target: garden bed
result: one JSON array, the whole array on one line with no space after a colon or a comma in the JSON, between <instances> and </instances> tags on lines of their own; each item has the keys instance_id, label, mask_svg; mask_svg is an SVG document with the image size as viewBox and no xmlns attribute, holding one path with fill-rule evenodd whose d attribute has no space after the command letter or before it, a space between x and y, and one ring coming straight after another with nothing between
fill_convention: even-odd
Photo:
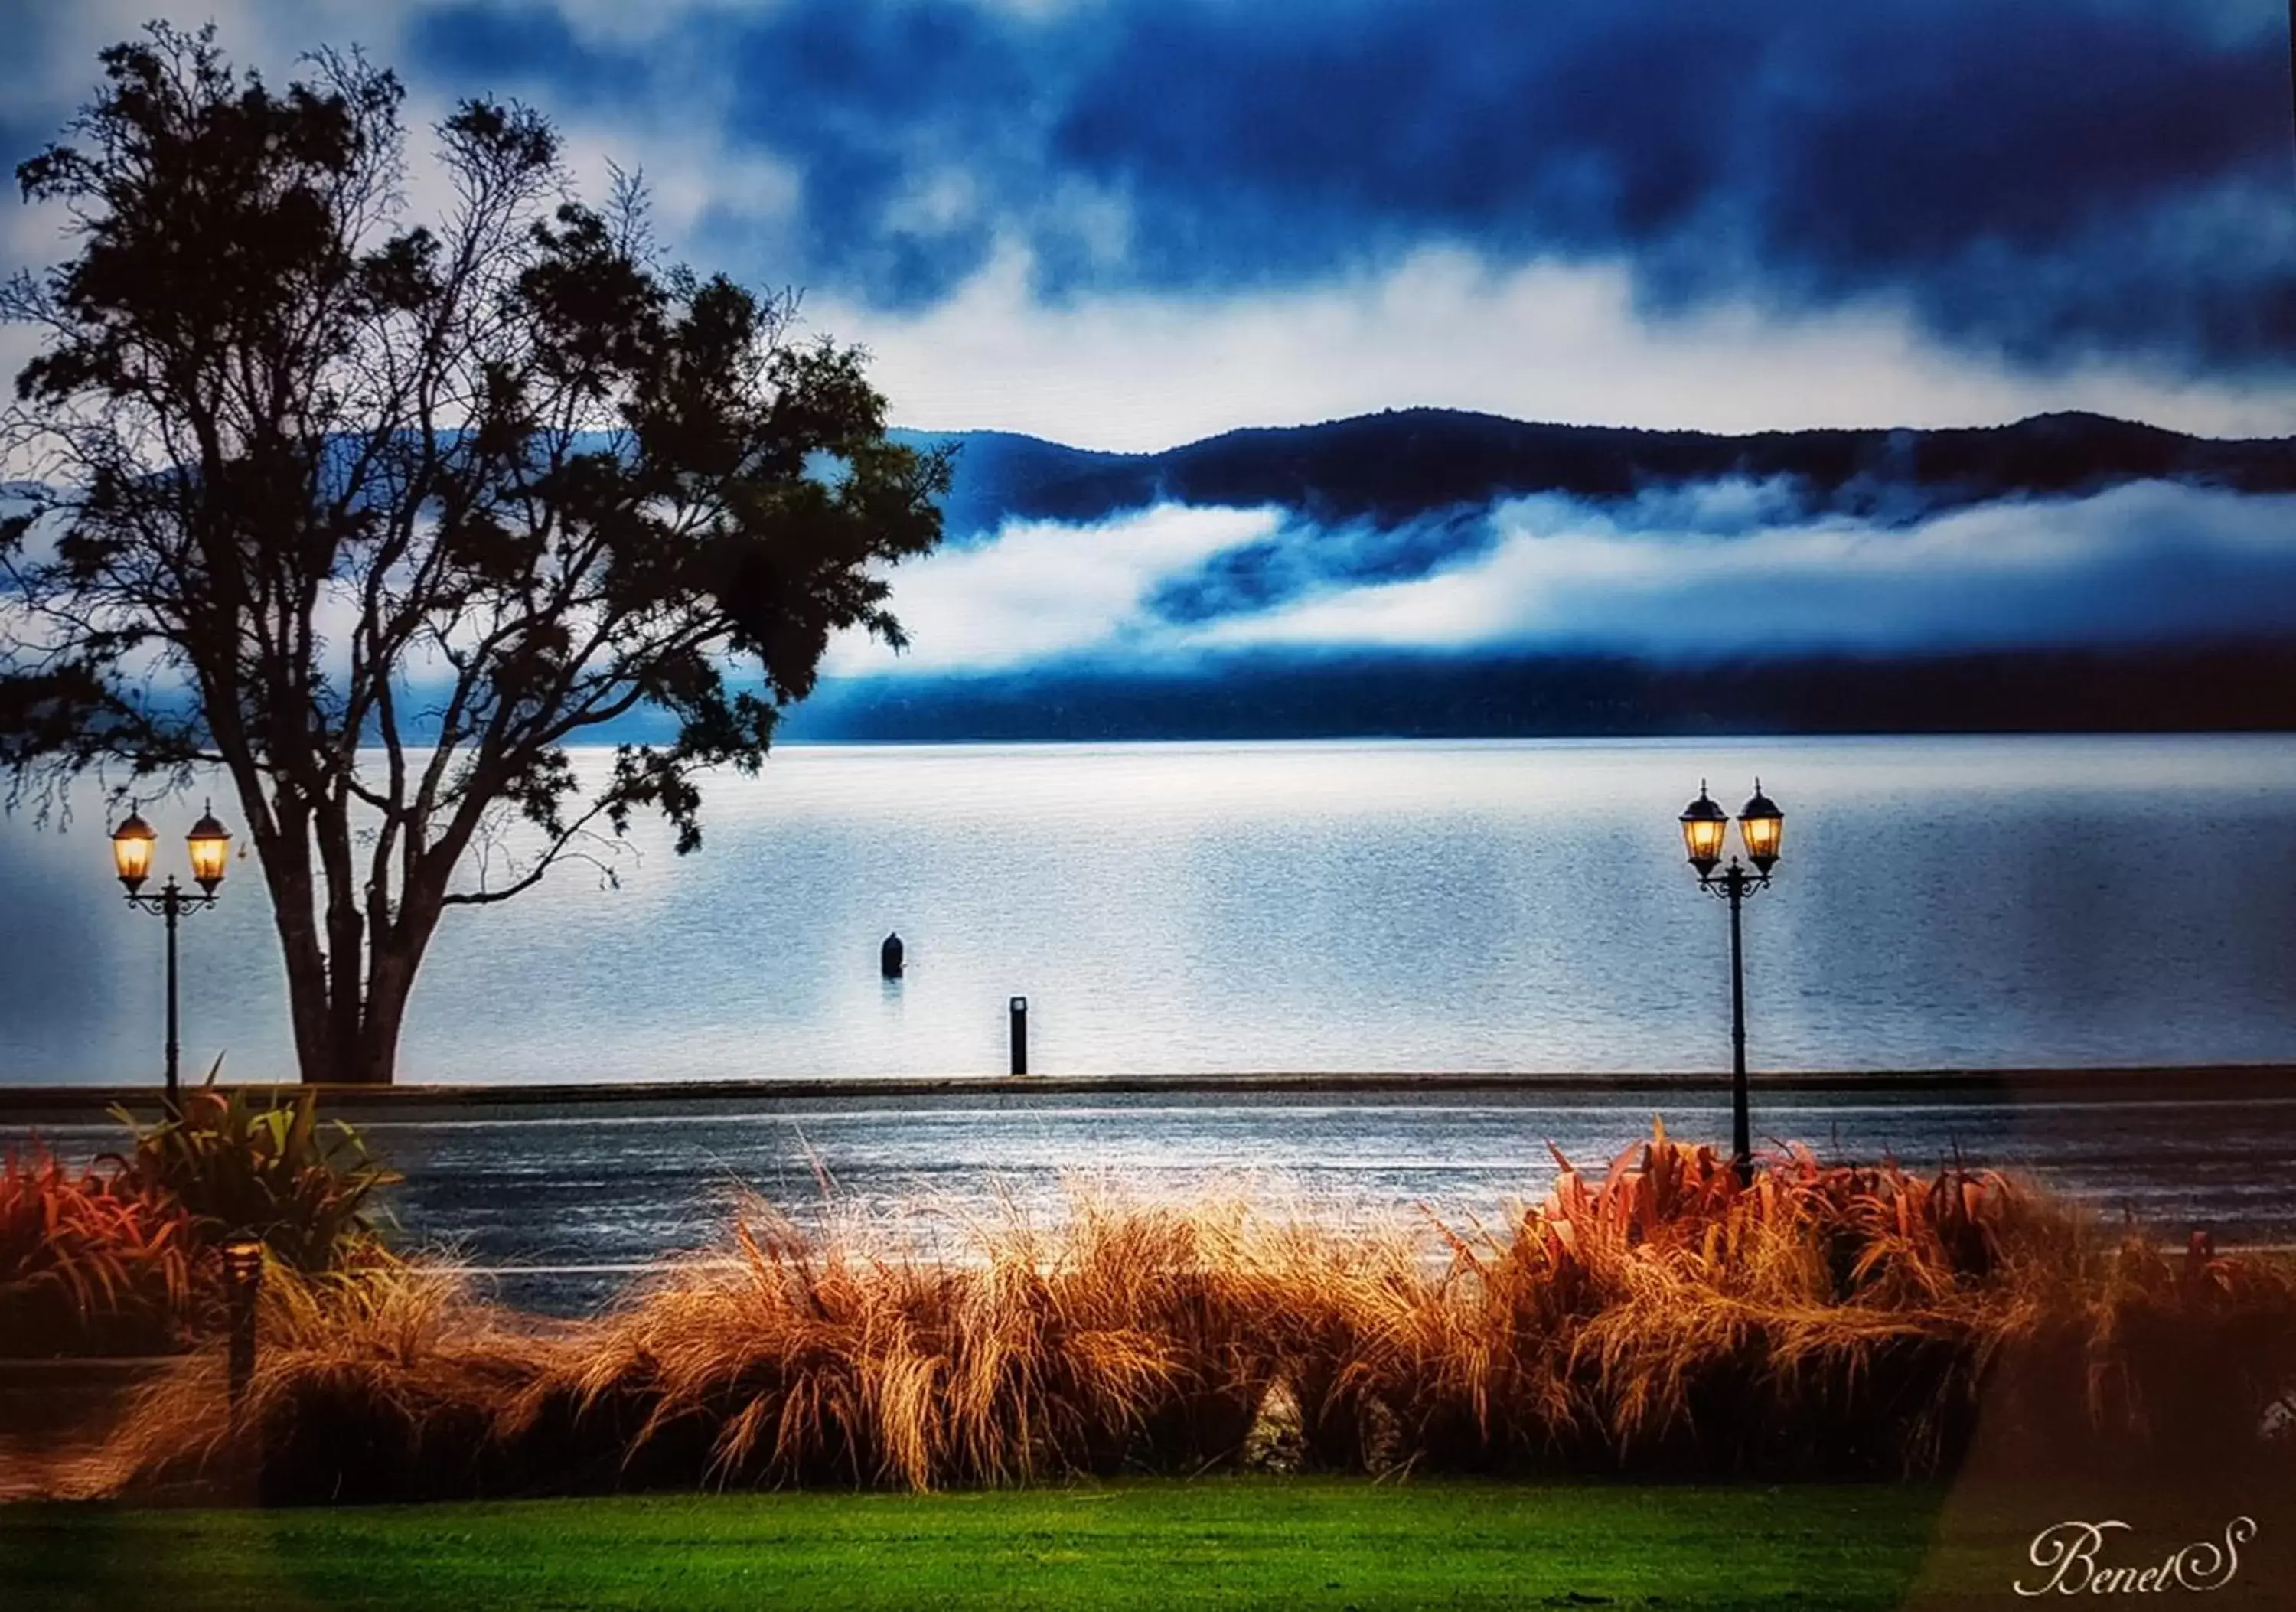
<instances>
[{"instance_id":1,"label":"garden bed","mask_svg":"<svg viewBox=\"0 0 2296 1612\"><path fill-rule=\"evenodd\" d=\"M711 1260L668 1267L597 1318L554 1324L498 1308L419 1264L269 1279L261 1309L261 1348L244 1415L234 1424L212 1353L167 1368L60 1493L134 1494L233 1472L270 1501L376 1501L734 1485L934 1489L1257 1467L1308 1472L1789 1480L1946 1478L1978 1456L2005 1471L2284 1471L2290 1452L2275 1412L2296 1378L2296 1271L2271 1255L2218 1256L2202 1239L2165 1249L1994 1174L1825 1165L1800 1149L1772 1157L1745 1187L1711 1154L1658 1133L1591 1178L1564 1164L1551 1195L1499 1229L1347 1220L1236 1201L1168 1205L1078 1197L1064 1220L953 1227L947 1255L917 1256L914 1215L806 1235L755 1204Z\"/></svg>"}]
</instances>

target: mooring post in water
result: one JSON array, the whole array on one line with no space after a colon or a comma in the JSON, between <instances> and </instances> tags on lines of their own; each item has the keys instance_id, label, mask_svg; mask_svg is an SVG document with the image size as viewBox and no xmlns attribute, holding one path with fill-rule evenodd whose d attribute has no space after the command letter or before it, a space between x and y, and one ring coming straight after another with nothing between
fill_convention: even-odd
<instances>
[{"instance_id":1,"label":"mooring post in water","mask_svg":"<svg viewBox=\"0 0 2296 1612\"><path fill-rule=\"evenodd\" d=\"M881 971L882 977L888 980L895 980L902 977L904 970L905 948L898 932L889 933L881 947Z\"/></svg>"},{"instance_id":2,"label":"mooring post in water","mask_svg":"<svg viewBox=\"0 0 2296 1612\"><path fill-rule=\"evenodd\" d=\"M228 1243L222 1251L229 1305L228 1374L229 1414L234 1429L239 1428L255 1364L257 1296L261 1284L264 1250L261 1242L242 1238Z\"/></svg>"},{"instance_id":3,"label":"mooring post in water","mask_svg":"<svg viewBox=\"0 0 2296 1612\"><path fill-rule=\"evenodd\" d=\"M1009 1002L1011 1073L1014 1076L1026 1075L1028 1072L1027 1016L1028 1008L1027 998L1021 996L1013 996Z\"/></svg>"}]
</instances>

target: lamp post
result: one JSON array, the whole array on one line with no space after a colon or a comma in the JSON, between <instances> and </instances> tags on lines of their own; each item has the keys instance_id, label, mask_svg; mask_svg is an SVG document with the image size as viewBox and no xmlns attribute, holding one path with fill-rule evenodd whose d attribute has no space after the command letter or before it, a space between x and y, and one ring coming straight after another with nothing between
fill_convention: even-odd
<instances>
[{"instance_id":1,"label":"lamp post","mask_svg":"<svg viewBox=\"0 0 2296 1612\"><path fill-rule=\"evenodd\" d=\"M1742 907L1748 896L1768 886L1782 842L1783 814L1755 781L1755 793L1742 809L1737 821L1751 871L1734 854L1726 868L1717 874L1730 822L1726 811L1710 798L1702 780L1700 795L1680 816L1689 863L1697 871L1701 889L1729 903L1734 1064L1733 1164L1742 1186L1751 1180L1751 1132L1745 1051Z\"/></svg>"},{"instance_id":2,"label":"lamp post","mask_svg":"<svg viewBox=\"0 0 2296 1612\"><path fill-rule=\"evenodd\" d=\"M170 1116L180 1114L177 924L182 914L212 906L226 868L230 834L212 814L211 804L186 836L193 876L203 893L194 895L180 888L172 874L157 894L140 893L151 870L157 834L135 809L111 835L116 870L131 906L162 916L166 924L167 1029L166 1032L165 1101Z\"/></svg>"}]
</instances>

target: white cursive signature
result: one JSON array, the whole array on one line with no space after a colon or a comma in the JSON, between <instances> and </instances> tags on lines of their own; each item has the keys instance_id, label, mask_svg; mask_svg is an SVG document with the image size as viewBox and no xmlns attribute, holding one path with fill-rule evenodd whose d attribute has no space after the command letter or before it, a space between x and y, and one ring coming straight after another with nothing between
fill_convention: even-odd
<instances>
[{"instance_id":1,"label":"white cursive signature","mask_svg":"<svg viewBox=\"0 0 2296 1612\"><path fill-rule=\"evenodd\" d=\"M2030 1563L2048 1575L2036 1586L2018 1578L2012 1586L2020 1596L2035 1597L2049 1594L2149 1594L2177 1590L2206 1592L2228 1585L2239 1568L2239 1548L2255 1539L2258 1526L2253 1518L2242 1515L2226 1525L2221 1541L2205 1540L2188 1544L2149 1566L2106 1565L2100 1559L2109 1532L2130 1530L2130 1524L2115 1518L2096 1522L2070 1520L2052 1525L2036 1534L2028 1551Z\"/></svg>"}]
</instances>

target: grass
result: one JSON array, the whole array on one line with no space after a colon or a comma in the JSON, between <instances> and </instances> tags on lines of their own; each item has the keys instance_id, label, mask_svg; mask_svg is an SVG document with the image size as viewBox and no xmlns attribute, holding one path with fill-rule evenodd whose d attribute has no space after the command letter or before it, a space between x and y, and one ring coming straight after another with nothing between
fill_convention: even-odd
<instances>
[{"instance_id":1,"label":"grass","mask_svg":"<svg viewBox=\"0 0 2296 1612\"><path fill-rule=\"evenodd\" d=\"M929 1495L786 1493L282 1511L135 1511L53 1506L0 1508L0 1604L110 1612L152 1608L545 1607L558 1609L674 1608L685 1612L782 1607L1069 1608L1662 1606L1675 1612L1796 1606L1840 1612L1899 1607L1923 1574L1943 1498L1936 1487L1636 1487L1223 1478ZM1972 1565L1972 1584L2005 1581L2020 1540Z\"/></svg>"},{"instance_id":2,"label":"grass","mask_svg":"<svg viewBox=\"0 0 2296 1612\"><path fill-rule=\"evenodd\" d=\"M1047 1224L1016 1212L919 1253L915 1205L812 1235L752 1205L731 1231L732 1259L668 1266L601 1316L553 1324L490 1305L416 1263L266 1279L259 1359L242 1422L233 1425L212 1348L168 1365L109 1433L41 1485L52 1495L289 1503L286 1509L133 1509L110 1503L0 1507L0 1608L777 1607L1562 1606L1884 1608L2006 1606L2037 1530L2069 1517L2129 1518L2128 1553L2152 1562L2247 1514L2263 1524L2257 1560L2212 1607L2281 1605L2296 1574L2296 1450L2282 1432L2296 1374L2296 1265L2101 1227L2046 1195L1989 1173L1827 1165L1791 1148L1742 1187L1723 1161L1656 1134L1490 1228L1231 1202L1133 1203L1081 1195Z\"/></svg>"},{"instance_id":3,"label":"grass","mask_svg":"<svg viewBox=\"0 0 2296 1612\"><path fill-rule=\"evenodd\" d=\"M2296 1266L2109 1231L2035 1190L1988 1173L1829 1165L1790 1148L1742 1186L1725 1161L1657 1132L1593 1175L1562 1166L1546 1199L1493 1228L1357 1220L1216 1198L1149 1204L1083 1196L1048 1224L1021 1214L957 1229L955 1251L920 1255L912 1233L927 1204L808 1235L756 1205L734 1227L734 1260L671 1266L601 1317L550 1325L487 1304L422 1269L400 1265L267 1281L248 1414L234 1427L212 1351L157 1378L99 1452L43 1485L59 1499L166 1493L258 1462L267 1501L391 1502L707 1487L966 1488L1266 1466L1295 1472L1780 1481L1944 1478L1984 1452L1991 1471L2287 1471L2296 1447L2277 1433L2296 1375Z\"/></svg>"}]
</instances>

